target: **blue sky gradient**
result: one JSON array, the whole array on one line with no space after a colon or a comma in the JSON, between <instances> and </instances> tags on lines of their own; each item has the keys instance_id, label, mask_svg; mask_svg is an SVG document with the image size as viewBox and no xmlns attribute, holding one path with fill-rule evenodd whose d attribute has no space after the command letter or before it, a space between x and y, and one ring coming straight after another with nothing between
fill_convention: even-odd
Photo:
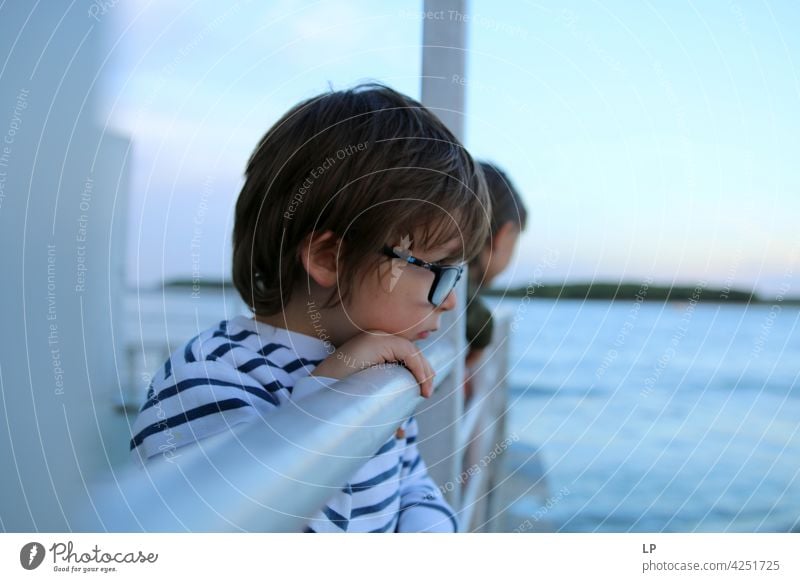
<instances>
[{"instance_id":1,"label":"blue sky gradient","mask_svg":"<svg viewBox=\"0 0 800 582\"><path fill-rule=\"evenodd\" d=\"M795 224L800 214L800 179L795 169L800 131L800 38L800 5L793 2L494 2L469 3L467 75L452 81L465 85L467 100L466 146L478 157L493 160L507 171L523 194L530 218L513 265L496 284L653 278L656 282L690 284L700 280L774 294L800 265L800 241ZM263 132L290 106L329 87L344 88L365 80L380 80L418 99L420 94L422 2L243 2L227 5L205 1L178 7L152 3L121 3L114 8L109 45L112 54L104 88L106 123L134 139L128 281L146 286L165 278L190 275L197 262L205 279L228 275L233 208L247 158Z\"/></svg>"}]
</instances>

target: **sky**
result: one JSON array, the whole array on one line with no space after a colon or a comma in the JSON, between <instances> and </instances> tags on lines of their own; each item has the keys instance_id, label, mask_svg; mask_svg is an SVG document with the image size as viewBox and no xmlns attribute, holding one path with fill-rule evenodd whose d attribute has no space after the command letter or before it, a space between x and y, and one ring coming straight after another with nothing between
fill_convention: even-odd
<instances>
[{"instance_id":1,"label":"sky","mask_svg":"<svg viewBox=\"0 0 800 582\"><path fill-rule=\"evenodd\" d=\"M800 295L800 236L795 224L800 213L800 177L795 169L800 131L800 5L791 1L739 2L569 2L477 2L467 2L467 71L457 82L466 88L465 146L478 158L491 160L507 171L523 197L530 218L511 266L496 282L496 286L599 280L650 280L667 283L733 286L771 297L792 285L788 295ZM331 87L339 90L367 80L379 80L415 98L420 98L422 2L196 2L179 6L150 2L123 2L109 12L108 59L103 89L103 118L108 127L133 139L129 232L128 283L145 286L173 277L190 277L197 269L205 279L228 277L233 210L246 161L261 136L291 105Z\"/></svg>"}]
</instances>

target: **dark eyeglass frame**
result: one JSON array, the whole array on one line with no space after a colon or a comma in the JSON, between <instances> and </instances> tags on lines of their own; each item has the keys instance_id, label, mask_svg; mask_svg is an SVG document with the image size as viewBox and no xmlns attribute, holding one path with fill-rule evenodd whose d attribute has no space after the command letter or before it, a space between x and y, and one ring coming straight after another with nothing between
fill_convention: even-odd
<instances>
[{"instance_id":1,"label":"dark eyeglass frame","mask_svg":"<svg viewBox=\"0 0 800 582\"><path fill-rule=\"evenodd\" d=\"M463 273L465 265L442 265L428 262L403 252L396 250L386 243L382 250L386 256L402 260L408 263L431 271L435 276L428 295L428 301L435 307L439 307L455 288ZM437 304L432 300L443 278L442 274L449 271L457 271L457 275L450 289L443 295L443 299Z\"/></svg>"}]
</instances>

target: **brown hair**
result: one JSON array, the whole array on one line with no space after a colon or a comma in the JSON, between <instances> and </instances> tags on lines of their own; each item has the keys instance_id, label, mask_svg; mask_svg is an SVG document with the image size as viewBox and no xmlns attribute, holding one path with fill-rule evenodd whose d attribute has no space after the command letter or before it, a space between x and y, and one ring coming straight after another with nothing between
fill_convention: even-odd
<instances>
[{"instance_id":1,"label":"brown hair","mask_svg":"<svg viewBox=\"0 0 800 582\"><path fill-rule=\"evenodd\" d=\"M484 174L491 201L492 210L491 225L491 235L496 234L502 225L510 221L516 224L521 231L525 229L527 220L527 211L517 190L506 174L494 164L484 161L478 162Z\"/></svg>"},{"instance_id":2,"label":"brown hair","mask_svg":"<svg viewBox=\"0 0 800 582\"><path fill-rule=\"evenodd\" d=\"M466 262L477 256L489 233L491 208L482 173L469 154L442 122L418 102L380 84L365 84L349 90L328 92L295 105L265 134L248 162L245 182L237 201L233 239L233 282L243 299L258 316L278 313L289 300L297 283L307 276L298 254L301 242L310 233L331 230L341 239L339 282L342 302L349 297L354 279L388 258L378 253L384 244L398 244L404 235L415 235L414 248L434 248L460 236L463 245L456 258ZM338 295L334 290L328 304Z\"/></svg>"}]
</instances>

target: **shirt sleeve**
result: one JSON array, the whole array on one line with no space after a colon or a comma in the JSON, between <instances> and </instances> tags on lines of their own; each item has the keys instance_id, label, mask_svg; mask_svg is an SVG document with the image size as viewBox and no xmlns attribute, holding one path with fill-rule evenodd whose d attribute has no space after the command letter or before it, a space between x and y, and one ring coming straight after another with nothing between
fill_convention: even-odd
<instances>
[{"instance_id":1,"label":"shirt sleeve","mask_svg":"<svg viewBox=\"0 0 800 582\"><path fill-rule=\"evenodd\" d=\"M406 424L405 429L406 446L403 453L400 483L400 512L396 532L439 532L454 533L458 531L458 523L454 513L444 498L441 492L427 472L427 468L419 453L416 443L419 428L416 421L412 416Z\"/></svg>"},{"instance_id":2,"label":"shirt sleeve","mask_svg":"<svg viewBox=\"0 0 800 582\"><path fill-rule=\"evenodd\" d=\"M216 434L228 431L236 425L256 421L276 408L280 404L275 392L280 386L263 386L253 378L228 365L215 361L203 360L179 365L171 369L167 367L165 373L154 380L133 426L130 450L134 463L141 464L160 457L170 458L179 454L176 450Z\"/></svg>"}]
</instances>

